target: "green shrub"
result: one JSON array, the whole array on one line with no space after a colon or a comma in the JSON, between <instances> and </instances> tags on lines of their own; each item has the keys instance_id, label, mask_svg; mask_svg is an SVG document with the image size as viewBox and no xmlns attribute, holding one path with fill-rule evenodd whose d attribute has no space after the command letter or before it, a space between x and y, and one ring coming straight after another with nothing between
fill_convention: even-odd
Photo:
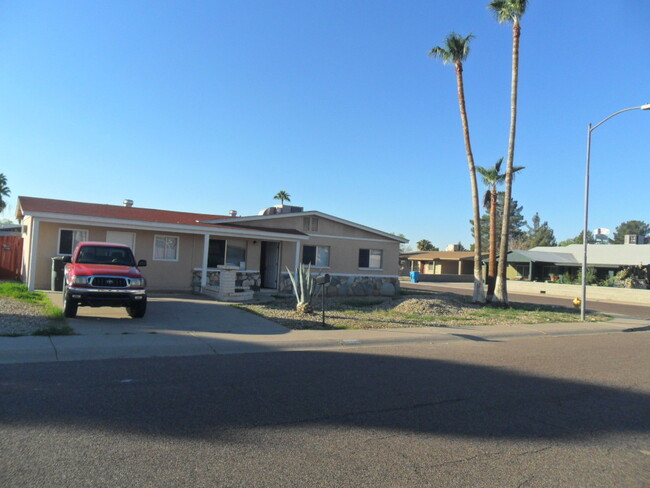
<instances>
[{"instance_id":1,"label":"green shrub","mask_svg":"<svg viewBox=\"0 0 650 488\"><path fill-rule=\"evenodd\" d=\"M588 267L587 270L586 282L588 286L589 285L597 284L599 280L598 279L596 275L596 269L592 267ZM582 269L581 268L577 274L576 283L577 284L581 284L582 282Z\"/></svg>"}]
</instances>

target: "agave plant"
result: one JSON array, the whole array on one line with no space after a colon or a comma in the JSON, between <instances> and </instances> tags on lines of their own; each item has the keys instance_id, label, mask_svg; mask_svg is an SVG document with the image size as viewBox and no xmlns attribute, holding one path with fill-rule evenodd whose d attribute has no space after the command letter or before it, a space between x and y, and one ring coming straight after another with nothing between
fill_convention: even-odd
<instances>
[{"instance_id":1,"label":"agave plant","mask_svg":"<svg viewBox=\"0 0 650 488\"><path fill-rule=\"evenodd\" d=\"M311 305L311 301L316 289L316 283L311 273L311 265L307 265L301 264L297 271L297 279L287 266L287 271L292 282L294 294L297 300L296 310L298 313L307 314L313 312L313 308Z\"/></svg>"}]
</instances>

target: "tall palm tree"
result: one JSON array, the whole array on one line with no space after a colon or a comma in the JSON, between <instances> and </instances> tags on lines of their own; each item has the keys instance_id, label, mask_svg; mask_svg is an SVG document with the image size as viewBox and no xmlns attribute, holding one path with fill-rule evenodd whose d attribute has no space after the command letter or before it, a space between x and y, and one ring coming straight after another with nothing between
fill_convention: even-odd
<instances>
[{"instance_id":1,"label":"tall palm tree","mask_svg":"<svg viewBox=\"0 0 650 488\"><path fill-rule=\"evenodd\" d=\"M490 168L477 167L477 171L481 174L483 182L488 188L484 196L483 203L484 208L488 211L490 217L489 232L489 253L487 283L487 295L486 299L489 303L494 298L495 282L497 273L496 230L497 203L498 199L497 186L503 183L506 175L500 172L501 167L503 160L503 156ZM513 168L513 174L523 169L523 166L518 166Z\"/></svg>"},{"instance_id":2,"label":"tall palm tree","mask_svg":"<svg viewBox=\"0 0 650 488\"><path fill-rule=\"evenodd\" d=\"M274 199L279 200L281 201L281 205L284 205L284 201L290 202L290 196L286 191L282 190L281 189L274 197Z\"/></svg>"},{"instance_id":3,"label":"tall palm tree","mask_svg":"<svg viewBox=\"0 0 650 488\"><path fill-rule=\"evenodd\" d=\"M511 117L505 181L505 194L501 233L501 237L498 266L495 289L494 301L508 307L507 281L506 277L507 267L508 235L512 189L512 181L516 131L519 52L520 35L521 31L520 20L524 14L529 0L492 0L487 7L494 12L498 23L513 22L512 70L511 89Z\"/></svg>"},{"instance_id":4,"label":"tall palm tree","mask_svg":"<svg viewBox=\"0 0 650 488\"><path fill-rule=\"evenodd\" d=\"M463 61L467 58L470 48L470 40L475 36L471 35L463 37L453 31L446 38L443 46L434 47L429 53L431 57L441 59L444 64L454 64L456 73L458 97L466 152L470 176L474 218L474 235L475 239L474 258L474 283L473 302L485 303L485 292L482 279L480 229L480 209L475 165L471 147L469 127L466 109L463 78Z\"/></svg>"},{"instance_id":5,"label":"tall palm tree","mask_svg":"<svg viewBox=\"0 0 650 488\"><path fill-rule=\"evenodd\" d=\"M7 185L7 179L4 174L0 173L0 213L4 210L7 204L7 203L3 197L7 197L10 195L10 191Z\"/></svg>"}]
</instances>

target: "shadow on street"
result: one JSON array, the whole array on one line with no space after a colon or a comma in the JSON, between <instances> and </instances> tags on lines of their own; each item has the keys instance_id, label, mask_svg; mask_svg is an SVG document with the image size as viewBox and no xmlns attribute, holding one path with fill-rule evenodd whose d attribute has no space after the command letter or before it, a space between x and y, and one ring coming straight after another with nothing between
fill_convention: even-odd
<instances>
[{"instance_id":1,"label":"shadow on street","mask_svg":"<svg viewBox=\"0 0 650 488\"><path fill-rule=\"evenodd\" d=\"M518 373L505 369L443 360L349 352L340 353L318 351L176 358L131 359L0 366L0 422L5 425L35 426L56 425L148 435L206 439L234 442L233 429L280 425L288 429L303 426L333 425L482 438L545 439L573 439L617 432L647 433L650 429L650 396L625 389Z\"/></svg>"}]
</instances>

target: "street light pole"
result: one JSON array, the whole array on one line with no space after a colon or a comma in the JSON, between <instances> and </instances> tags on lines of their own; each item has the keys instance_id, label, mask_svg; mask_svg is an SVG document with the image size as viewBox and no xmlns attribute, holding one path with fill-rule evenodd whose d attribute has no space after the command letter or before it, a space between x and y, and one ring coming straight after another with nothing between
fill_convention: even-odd
<instances>
[{"instance_id":1,"label":"street light pole","mask_svg":"<svg viewBox=\"0 0 650 488\"><path fill-rule=\"evenodd\" d=\"M650 110L650 104L645 104L640 106L624 109L614 113L604 119L593 127L591 123L588 126L587 154L586 161L585 187L584 210L583 248L582 275L581 285L582 287L581 314L581 320L585 322L586 302L586 286L588 242L587 236L588 228L588 214L589 192L590 161L591 143L591 133L602 124L613 117L621 113L633 110Z\"/></svg>"}]
</instances>

